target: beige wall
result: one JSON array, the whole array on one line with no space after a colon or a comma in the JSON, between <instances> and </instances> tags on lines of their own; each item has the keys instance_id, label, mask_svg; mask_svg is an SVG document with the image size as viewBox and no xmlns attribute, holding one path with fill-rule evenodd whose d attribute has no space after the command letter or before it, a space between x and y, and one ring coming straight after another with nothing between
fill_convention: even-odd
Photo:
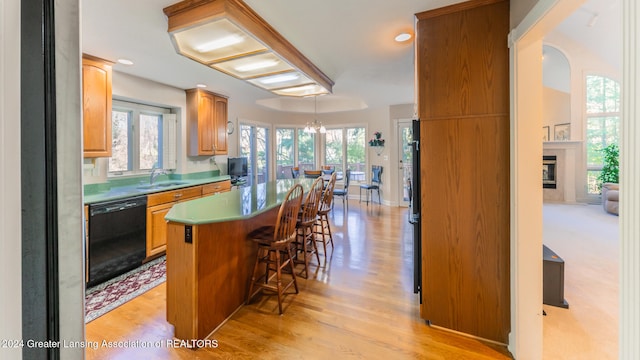
<instances>
[{"instance_id":1,"label":"beige wall","mask_svg":"<svg viewBox=\"0 0 640 360\"><path fill-rule=\"evenodd\" d=\"M558 124L569 123L571 122L571 98L570 94L547 87L543 88L542 122L543 126L549 126L550 130L550 140L554 140L554 125Z\"/></svg>"}]
</instances>

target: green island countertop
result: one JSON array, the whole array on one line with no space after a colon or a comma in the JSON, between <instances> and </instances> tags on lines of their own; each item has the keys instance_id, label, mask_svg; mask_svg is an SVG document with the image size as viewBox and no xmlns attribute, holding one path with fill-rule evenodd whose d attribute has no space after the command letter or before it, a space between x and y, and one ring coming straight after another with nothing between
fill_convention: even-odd
<instances>
[{"instance_id":1,"label":"green island countertop","mask_svg":"<svg viewBox=\"0 0 640 360\"><path fill-rule=\"evenodd\" d=\"M175 204L167 214L165 220L191 225L196 225L219 222L247 219L280 205L289 189L295 184L300 183L306 192L312 185L313 179L282 179L265 183L243 187L226 192Z\"/></svg>"}]
</instances>

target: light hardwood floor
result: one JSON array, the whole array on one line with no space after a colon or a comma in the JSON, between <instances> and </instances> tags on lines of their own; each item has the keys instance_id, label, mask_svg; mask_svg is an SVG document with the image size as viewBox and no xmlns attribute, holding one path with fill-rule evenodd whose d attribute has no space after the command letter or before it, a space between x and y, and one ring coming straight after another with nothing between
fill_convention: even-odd
<instances>
[{"instance_id":1,"label":"light hardwood floor","mask_svg":"<svg viewBox=\"0 0 640 360\"><path fill-rule=\"evenodd\" d=\"M408 209L359 203L351 199L348 211L344 211L340 201L329 216L334 236L335 249L329 249L329 261L320 268L312 264L309 280L299 278L300 294L285 296L285 314L279 317L276 296L259 296L235 313L211 338L217 341L217 347L206 347L195 350L167 347L167 340L172 339L173 329L165 320L165 284L161 285L88 324L86 328L87 341L119 341L161 343L160 347L141 348L131 347L87 349L87 359L263 359L278 358L331 359L511 359L506 348L430 327L419 317L419 299L412 291L412 227L407 221Z\"/></svg>"}]
</instances>

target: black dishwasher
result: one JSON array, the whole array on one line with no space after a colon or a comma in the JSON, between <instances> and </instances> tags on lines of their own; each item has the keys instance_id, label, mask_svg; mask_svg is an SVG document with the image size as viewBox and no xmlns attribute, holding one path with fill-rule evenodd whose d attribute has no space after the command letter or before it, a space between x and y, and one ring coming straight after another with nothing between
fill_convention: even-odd
<instances>
[{"instance_id":1,"label":"black dishwasher","mask_svg":"<svg viewBox=\"0 0 640 360\"><path fill-rule=\"evenodd\" d=\"M108 201L89 205L89 223L88 256L87 262L88 272L87 287L101 283L136 267L141 265L146 256L146 212L147 196L138 196L124 199Z\"/></svg>"}]
</instances>

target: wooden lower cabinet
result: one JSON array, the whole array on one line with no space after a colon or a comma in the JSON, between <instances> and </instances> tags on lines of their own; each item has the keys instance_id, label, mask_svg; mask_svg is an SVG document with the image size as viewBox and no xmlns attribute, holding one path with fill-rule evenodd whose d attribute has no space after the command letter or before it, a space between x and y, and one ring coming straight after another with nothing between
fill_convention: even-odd
<instances>
[{"instance_id":1,"label":"wooden lower cabinet","mask_svg":"<svg viewBox=\"0 0 640 360\"><path fill-rule=\"evenodd\" d=\"M166 222L164 218L174 204L176 203L174 202L158 205L147 208L147 235L146 256L149 258L165 252L166 248L166 239L167 229Z\"/></svg>"},{"instance_id":2,"label":"wooden lower cabinet","mask_svg":"<svg viewBox=\"0 0 640 360\"><path fill-rule=\"evenodd\" d=\"M162 192L149 195L147 199L146 232L146 256L147 260L156 257L165 253L167 241L167 224L165 217L174 204L184 201L192 200L203 196L207 196L221 192L230 191L231 187L230 180L226 180L203 185Z\"/></svg>"},{"instance_id":3,"label":"wooden lower cabinet","mask_svg":"<svg viewBox=\"0 0 640 360\"><path fill-rule=\"evenodd\" d=\"M147 259L152 258L164 253L166 251L167 231L167 225L164 218L174 204L179 202L201 197L202 193L202 185L180 189L151 194L147 197L146 238L146 255Z\"/></svg>"}]
</instances>

